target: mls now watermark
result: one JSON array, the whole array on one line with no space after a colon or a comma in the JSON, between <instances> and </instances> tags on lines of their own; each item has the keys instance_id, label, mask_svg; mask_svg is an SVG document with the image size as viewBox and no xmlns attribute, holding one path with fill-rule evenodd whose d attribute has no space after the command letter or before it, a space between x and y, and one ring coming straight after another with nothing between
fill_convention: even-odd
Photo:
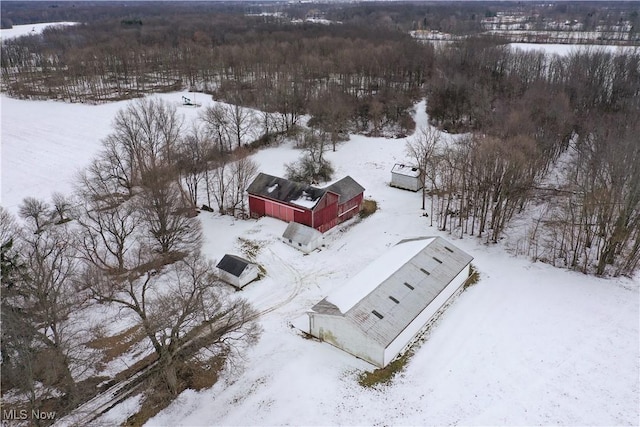
<instances>
[{"instance_id":1,"label":"mls now watermark","mask_svg":"<svg viewBox=\"0 0 640 427\"><path fill-rule=\"evenodd\" d=\"M7 421L14 420L54 420L56 416L56 411L42 411L38 409L34 409L30 411L23 409L2 409L2 419Z\"/></svg>"}]
</instances>

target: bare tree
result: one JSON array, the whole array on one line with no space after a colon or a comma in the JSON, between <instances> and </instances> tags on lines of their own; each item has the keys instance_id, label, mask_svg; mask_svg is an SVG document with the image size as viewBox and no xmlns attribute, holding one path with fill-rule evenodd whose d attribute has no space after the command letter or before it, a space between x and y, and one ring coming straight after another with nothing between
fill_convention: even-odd
<instances>
[{"instance_id":1,"label":"bare tree","mask_svg":"<svg viewBox=\"0 0 640 427\"><path fill-rule=\"evenodd\" d=\"M228 165L227 156L222 154L218 159L213 170L208 173L207 184L208 191L212 194L217 205L220 214L226 214L226 206L229 189L229 182L228 184L229 175L227 171Z\"/></svg>"},{"instance_id":2,"label":"bare tree","mask_svg":"<svg viewBox=\"0 0 640 427\"><path fill-rule=\"evenodd\" d=\"M213 145L201 126L194 125L186 136L181 139L178 150L179 156L179 160L177 166L181 176L181 180L186 186L189 198L194 207L198 206L199 190L203 181L206 185L209 167L209 160L213 157L214 153Z\"/></svg>"},{"instance_id":3,"label":"bare tree","mask_svg":"<svg viewBox=\"0 0 640 427\"><path fill-rule=\"evenodd\" d=\"M332 86L327 92L322 94L318 99L311 103L310 112L313 117L309 122L309 126L320 128L329 134L330 140L332 145L332 149L335 153L338 142L344 139L344 135L349 125L349 119L353 112L349 103L349 98L335 87Z\"/></svg>"},{"instance_id":4,"label":"bare tree","mask_svg":"<svg viewBox=\"0 0 640 427\"><path fill-rule=\"evenodd\" d=\"M204 109L200 116L200 120L205 124L206 130L210 136L211 139L217 143L219 152L222 153L232 150L232 142L231 125L229 121L225 107L219 103L215 103L214 105L208 106Z\"/></svg>"},{"instance_id":5,"label":"bare tree","mask_svg":"<svg viewBox=\"0 0 640 427\"><path fill-rule=\"evenodd\" d=\"M163 379L170 393L174 395L179 392L180 386L177 371L181 363L194 356L193 349L210 348L227 352L232 346L250 344L256 339L259 329L253 321L255 314L246 301L228 296L217 283L212 264L204 260L197 251L170 265L149 265L147 271L120 276L108 276L94 270L88 270L85 279L95 300L104 304L115 304L133 313L138 319L157 356Z\"/></svg>"},{"instance_id":6,"label":"bare tree","mask_svg":"<svg viewBox=\"0 0 640 427\"><path fill-rule=\"evenodd\" d=\"M225 110L227 118L234 141L237 148L242 147L244 139L248 137L254 138L256 136L251 133L256 125L256 119L252 111L237 104L229 105L231 104L225 104Z\"/></svg>"},{"instance_id":7,"label":"bare tree","mask_svg":"<svg viewBox=\"0 0 640 427\"><path fill-rule=\"evenodd\" d=\"M82 307L85 301L74 285L79 267L75 238L76 234L69 223L42 225L37 216L26 215L24 232L13 234L11 242L14 253L8 253L3 245L2 321L3 327L3 369L13 376L13 384L27 395L30 405L34 408L57 393L64 393L67 404L73 404L76 397L76 381L73 375L88 368L87 356L82 347L82 327L73 321L72 315ZM37 205L31 200L20 208L23 213L29 211L28 207ZM45 202L39 202L38 206L44 206ZM36 386L39 381L44 387Z\"/></svg>"},{"instance_id":8,"label":"bare tree","mask_svg":"<svg viewBox=\"0 0 640 427\"><path fill-rule=\"evenodd\" d=\"M427 125L419 129L412 138L407 141L406 150L408 156L415 162L415 166L419 168L420 172L419 178L422 186L422 210L425 210L425 204L427 188L427 178L436 149L440 139L440 132L434 128Z\"/></svg>"},{"instance_id":9,"label":"bare tree","mask_svg":"<svg viewBox=\"0 0 640 427\"><path fill-rule=\"evenodd\" d=\"M54 192L52 195L53 209L57 217L57 222L62 223L70 220L72 214L73 208L73 204L72 200L68 197L59 192Z\"/></svg>"},{"instance_id":10,"label":"bare tree","mask_svg":"<svg viewBox=\"0 0 640 427\"><path fill-rule=\"evenodd\" d=\"M174 163L177 145L181 135L182 120L177 114L175 107L169 105L160 99L152 98L145 98L131 103L124 109L118 112L113 124L113 132L108 136L106 145L112 147L110 150L115 158L126 163L124 169L130 171L129 179L134 185L139 184L145 174L164 165Z\"/></svg>"},{"instance_id":11,"label":"bare tree","mask_svg":"<svg viewBox=\"0 0 640 427\"><path fill-rule=\"evenodd\" d=\"M286 172L288 179L301 182L313 183L330 180L333 173L333 168L329 161L324 157L324 153L327 151L329 143L326 132L312 129L303 133L302 138L301 145L304 151L302 155L298 161L285 165Z\"/></svg>"},{"instance_id":12,"label":"bare tree","mask_svg":"<svg viewBox=\"0 0 640 427\"><path fill-rule=\"evenodd\" d=\"M258 164L245 155L247 153L239 153L239 159L229 164L228 172L229 176L228 180L230 192L229 203L229 208L234 216L244 218L246 215L246 189L258 173Z\"/></svg>"},{"instance_id":13,"label":"bare tree","mask_svg":"<svg viewBox=\"0 0 640 427\"><path fill-rule=\"evenodd\" d=\"M52 212L49 204L42 200L31 197L25 197L19 208L19 216L33 224L33 229L34 233L40 233L44 227L50 224L52 220Z\"/></svg>"},{"instance_id":14,"label":"bare tree","mask_svg":"<svg viewBox=\"0 0 640 427\"><path fill-rule=\"evenodd\" d=\"M184 195L180 186L173 178L174 172L170 169L157 169L146 174L142 190L135 200L136 207L140 214L140 223L145 231L145 240L149 242L148 247L160 254L168 254L172 252L188 252L199 246L201 239L200 223L195 217L196 211Z\"/></svg>"},{"instance_id":15,"label":"bare tree","mask_svg":"<svg viewBox=\"0 0 640 427\"><path fill-rule=\"evenodd\" d=\"M232 151L234 147L239 149L242 145L244 139L248 136L255 137L252 132L257 124L256 118L252 110L240 106L240 99L237 104L224 104L220 103L207 107L201 115L200 118L206 125L209 132L219 144L221 151Z\"/></svg>"},{"instance_id":16,"label":"bare tree","mask_svg":"<svg viewBox=\"0 0 640 427\"><path fill-rule=\"evenodd\" d=\"M79 209L78 222L82 230L79 243L81 257L87 262L104 271L119 273L136 268L140 259L146 251L139 239L140 233L137 228L142 224L141 216L134 202L130 201L105 207L86 199Z\"/></svg>"}]
</instances>

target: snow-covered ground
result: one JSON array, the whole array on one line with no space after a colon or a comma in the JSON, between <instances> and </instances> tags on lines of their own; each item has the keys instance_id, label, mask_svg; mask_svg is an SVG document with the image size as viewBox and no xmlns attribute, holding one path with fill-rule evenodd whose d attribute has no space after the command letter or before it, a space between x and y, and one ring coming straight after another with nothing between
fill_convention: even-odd
<instances>
[{"instance_id":1,"label":"snow-covered ground","mask_svg":"<svg viewBox=\"0 0 640 427\"><path fill-rule=\"evenodd\" d=\"M0 39L4 40L21 36L26 35L31 35L40 34L46 27L57 26L74 25L77 23L71 22L59 22L55 23L41 23L22 25L15 25L10 29L4 29L0 30Z\"/></svg>"},{"instance_id":2,"label":"snow-covered ground","mask_svg":"<svg viewBox=\"0 0 640 427\"><path fill-rule=\"evenodd\" d=\"M623 52L631 52L639 48L636 46L624 46L602 45L571 44L535 43L511 43L507 45L514 49L518 49L524 51L541 51L550 54L556 54L563 56L576 52L586 50L598 51L601 50L614 53Z\"/></svg>"},{"instance_id":3,"label":"snow-covered ground","mask_svg":"<svg viewBox=\"0 0 640 427\"><path fill-rule=\"evenodd\" d=\"M101 142L112 130L112 122L117 112L126 107L129 101L123 101L97 105L75 104L52 101L26 101L14 99L2 94L0 100L1 127L0 136L2 143L0 158L1 165L0 184L0 204L14 213L24 197L30 196L49 200L52 192L57 191L67 194L72 191L74 178L78 171L88 165L89 161L101 148ZM185 124L189 123L207 106L214 102L209 95L188 92L156 95L177 108L178 113L184 116ZM183 106L182 96L195 100L202 107Z\"/></svg>"},{"instance_id":4,"label":"snow-covered ground","mask_svg":"<svg viewBox=\"0 0 640 427\"><path fill-rule=\"evenodd\" d=\"M461 239L437 231L419 208L421 195L389 187L390 171L394 163L407 160L404 152L406 139L389 139L354 136L326 156L334 164L336 180L348 174L366 188L365 195L378 201L379 211L364 220L347 223L325 234L326 247L307 256L278 240L287 224L271 218L241 221L205 212L200 214L205 234L204 252L212 259L220 259L224 253L243 254L239 237L259 243L258 261L266 270L266 277L247 286L241 293L262 311L263 336L247 353L240 367L226 373L212 389L185 392L148 425L364 425L381 424L428 425L467 424L482 425L543 424L638 425L640 421L640 309L638 280L596 278L513 257L501 246L485 246L472 237ZM473 263L480 272L481 281L464 292L443 315L401 373L390 385L367 390L356 383L358 373L374 367L329 345L304 338L289 323L342 284L401 239L440 234L475 257ZM12 100L2 96L2 204L14 210L22 197L30 195L47 197L54 191L70 191L73 172L86 164L110 129L112 117L125 103L94 106ZM285 164L297 158L300 153L286 144L260 151L253 156L262 172L282 176ZM135 399L115 408L100 420L110 426L123 421L139 404ZM179 103L184 92L160 95L168 101ZM178 107L189 121L200 109ZM423 103L418 106L417 122L426 123ZM203 95L198 95L198 103L211 102Z\"/></svg>"}]
</instances>

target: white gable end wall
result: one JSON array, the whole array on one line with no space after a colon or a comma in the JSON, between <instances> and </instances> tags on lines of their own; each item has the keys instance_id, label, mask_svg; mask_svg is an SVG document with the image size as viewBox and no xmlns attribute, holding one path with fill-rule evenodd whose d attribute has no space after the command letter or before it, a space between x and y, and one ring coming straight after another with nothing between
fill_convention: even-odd
<instances>
[{"instance_id":1,"label":"white gable end wall","mask_svg":"<svg viewBox=\"0 0 640 427\"><path fill-rule=\"evenodd\" d=\"M259 274L259 271L256 265L250 264L243 271L238 279L238 284L237 286L241 288L245 286L249 283L257 278Z\"/></svg>"},{"instance_id":2,"label":"white gable end wall","mask_svg":"<svg viewBox=\"0 0 640 427\"><path fill-rule=\"evenodd\" d=\"M381 345L362 333L362 331L348 320L341 316L322 314L309 311L310 333L317 338L353 355L380 367L384 367L384 349Z\"/></svg>"},{"instance_id":3,"label":"white gable end wall","mask_svg":"<svg viewBox=\"0 0 640 427\"><path fill-rule=\"evenodd\" d=\"M218 273L220 278L227 283L228 283L236 287L240 287L240 282L239 278L223 270L219 269L218 268Z\"/></svg>"},{"instance_id":4,"label":"white gable end wall","mask_svg":"<svg viewBox=\"0 0 640 427\"><path fill-rule=\"evenodd\" d=\"M393 360L413 339L436 313L445 306L447 301L459 290L469 275L470 266L468 264L440 293L421 313L394 339L384 351L383 366L385 366Z\"/></svg>"}]
</instances>

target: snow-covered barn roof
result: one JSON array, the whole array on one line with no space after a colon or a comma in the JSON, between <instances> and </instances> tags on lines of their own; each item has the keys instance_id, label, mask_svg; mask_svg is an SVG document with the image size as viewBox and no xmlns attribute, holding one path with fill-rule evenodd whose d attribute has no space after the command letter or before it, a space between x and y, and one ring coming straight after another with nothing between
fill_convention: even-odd
<instances>
[{"instance_id":1,"label":"snow-covered barn roof","mask_svg":"<svg viewBox=\"0 0 640 427\"><path fill-rule=\"evenodd\" d=\"M247 189L248 193L261 196L288 203L292 203L301 206L309 208L313 208L326 192L326 189L318 189L307 184L291 181L284 178L277 177L260 172Z\"/></svg>"},{"instance_id":2,"label":"snow-covered barn roof","mask_svg":"<svg viewBox=\"0 0 640 427\"><path fill-rule=\"evenodd\" d=\"M315 206L325 193L330 192L338 194L340 203L348 201L364 191L364 188L349 176L348 176L325 188L317 188L309 185L262 173L259 173L247 189L249 194L261 196L311 209Z\"/></svg>"},{"instance_id":3,"label":"snow-covered barn roof","mask_svg":"<svg viewBox=\"0 0 640 427\"><path fill-rule=\"evenodd\" d=\"M349 176L347 176L325 188L328 192L329 191L333 192L339 195L339 203L344 203L352 199L358 195L364 192L365 189L352 178Z\"/></svg>"},{"instance_id":4,"label":"snow-covered barn roof","mask_svg":"<svg viewBox=\"0 0 640 427\"><path fill-rule=\"evenodd\" d=\"M294 222L290 222L283 234L283 238L291 240L305 245L309 243L314 239L321 237L322 235L319 231L315 229L299 223Z\"/></svg>"},{"instance_id":5,"label":"snow-covered barn roof","mask_svg":"<svg viewBox=\"0 0 640 427\"><path fill-rule=\"evenodd\" d=\"M236 277L240 277L241 275L248 266L252 264L250 261L235 255L225 254L216 267Z\"/></svg>"},{"instance_id":6,"label":"snow-covered barn roof","mask_svg":"<svg viewBox=\"0 0 640 427\"><path fill-rule=\"evenodd\" d=\"M411 165L397 163L393 166L392 171L392 173L413 177L418 177L420 174L420 169L415 166Z\"/></svg>"},{"instance_id":7,"label":"snow-covered barn roof","mask_svg":"<svg viewBox=\"0 0 640 427\"><path fill-rule=\"evenodd\" d=\"M430 304L438 295L474 258L440 237L407 239L400 242L356 275L346 284L314 306L312 310L318 313L343 316L348 319L379 344L387 346L410 324L412 320Z\"/></svg>"}]
</instances>

